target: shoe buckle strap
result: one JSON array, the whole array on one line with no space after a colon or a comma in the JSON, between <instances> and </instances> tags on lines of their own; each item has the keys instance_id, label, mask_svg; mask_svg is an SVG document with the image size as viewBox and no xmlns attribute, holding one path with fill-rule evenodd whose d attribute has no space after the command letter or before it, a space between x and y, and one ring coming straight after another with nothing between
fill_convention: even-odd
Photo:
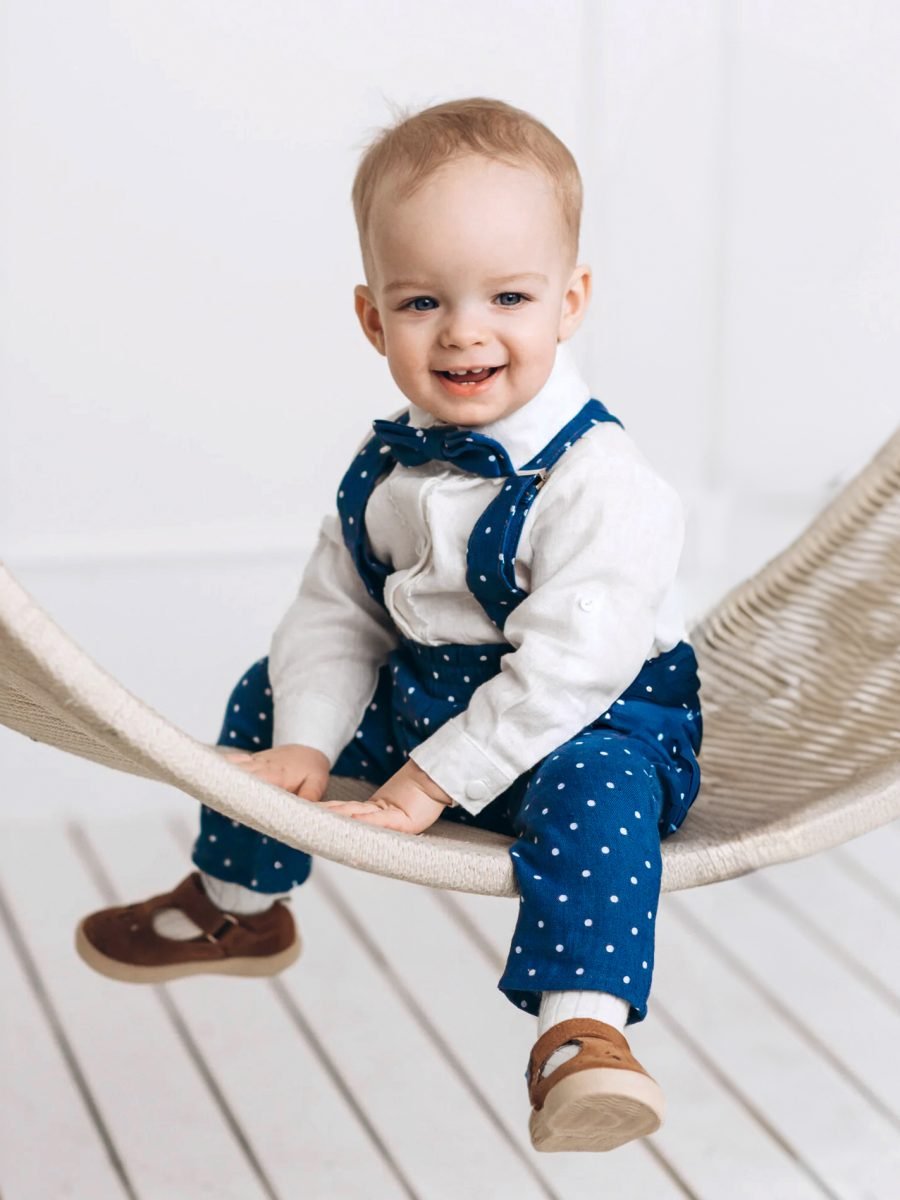
<instances>
[{"instance_id":1,"label":"shoe buckle strap","mask_svg":"<svg viewBox=\"0 0 900 1200\"><path fill-rule=\"evenodd\" d=\"M229 928L239 924L237 917L224 911L221 915L224 919L223 923L212 933L206 932L204 935L209 942L217 943L228 930Z\"/></svg>"},{"instance_id":2,"label":"shoe buckle strap","mask_svg":"<svg viewBox=\"0 0 900 1200\"><path fill-rule=\"evenodd\" d=\"M630 1053L627 1041L622 1033L607 1024L591 1018L569 1018L550 1027L534 1045L525 1074L529 1094L533 1107L538 1110L542 1108L547 1091L559 1080L590 1065L611 1066L611 1060L620 1066L644 1071ZM556 1068L549 1077L542 1073L556 1049L571 1042L578 1043L578 1053ZM633 1068L627 1060L634 1064Z\"/></svg>"}]
</instances>

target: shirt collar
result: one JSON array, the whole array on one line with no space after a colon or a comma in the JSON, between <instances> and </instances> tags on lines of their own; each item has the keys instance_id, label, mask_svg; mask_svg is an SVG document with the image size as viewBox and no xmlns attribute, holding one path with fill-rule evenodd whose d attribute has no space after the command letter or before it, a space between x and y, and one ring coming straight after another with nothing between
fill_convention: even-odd
<instances>
[{"instance_id":1,"label":"shirt collar","mask_svg":"<svg viewBox=\"0 0 900 1200\"><path fill-rule=\"evenodd\" d=\"M558 343L554 365L545 383L532 399L515 411L494 421L477 427L477 432L498 441L505 449L516 469L520 469L546 446L556 433L574 417L591 397L590 389L582 377L567 343ZM437 420L433 414L411 402L409 406L409 424L414 427L448 424Z\"/></svg>"}]
</instances>

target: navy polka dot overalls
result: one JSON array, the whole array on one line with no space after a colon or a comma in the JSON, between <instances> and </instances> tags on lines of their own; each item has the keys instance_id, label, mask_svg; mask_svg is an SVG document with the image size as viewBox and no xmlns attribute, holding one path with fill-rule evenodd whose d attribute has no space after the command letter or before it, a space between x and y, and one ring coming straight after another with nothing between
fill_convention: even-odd
<instances>
[{"instance_id":1,"label":"navy polka dot overalls","mask_svg":"<svg viewBox=\"0 0 900 1200\"><path fill-rule=\"evenodd\" d=\"M473 825L516 838L509 849L519 889L518 913L506 966L497 986L516 1007L537 1015L543 990L599 990L629 1000L628 1024L645 1019L653 967L654 929L661 879L661 840L680 827L699 789L702 726L696 656L685 640L644 663L640 673L604 713L530 769L475 816L456 806L446 808L438 819ZM476 687L497 673L510 643L425 645L402 636L379 672L376 689L353 739L342 749L332 773L384 784L403 764L412 749L453 716L466 709ZM498 630L525 594L515 583L513 564L525 516L542 483L542 474L510 475L475 525L467 549L467 584ZM312 856L265 836L204 806L192 857L195 865L209 874L263 892L283 892L307 880ZM382 604L384 582L391 568L372 557L363 517L374 486L397 462L389 446L373 436L354 459L339 488L338 505L345 541L369 593ZM266 658L242 675L229 700L219 744L258 752L271 746L272 704ZM574 441L601 420L619 421L593 398L521 471L548 471Z\"/></svg>"}]
</instances>

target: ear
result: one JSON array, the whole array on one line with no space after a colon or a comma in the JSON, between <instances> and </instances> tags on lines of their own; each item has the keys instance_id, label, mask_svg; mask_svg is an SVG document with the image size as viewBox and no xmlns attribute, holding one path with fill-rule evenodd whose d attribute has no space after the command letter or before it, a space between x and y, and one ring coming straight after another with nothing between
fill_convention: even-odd
<instances>
[{"instance_id":1,"label":"ear","mask_svg":"<svg viewBox=\"0 0 900 1200\"><path fill-rule=\"evenodd\" d=\"M558 332L558 341L563 342L572 336L581 324L590 302L592 287L592 274L590 266L586 264L575 265L564 294Z\"/></svg>"},{"instance_id":2,"label":"ear","mask_svg":"<svg viewBox=\"0 0 900 1200\"><path fill-rule=\"evenodd\" d=\"M372 290L366 285L357 285L354 290L355 306L355 311L363 331L367 338L380 354L385 355L385 340L383 328Z\"/></svg>"}]
</instances>

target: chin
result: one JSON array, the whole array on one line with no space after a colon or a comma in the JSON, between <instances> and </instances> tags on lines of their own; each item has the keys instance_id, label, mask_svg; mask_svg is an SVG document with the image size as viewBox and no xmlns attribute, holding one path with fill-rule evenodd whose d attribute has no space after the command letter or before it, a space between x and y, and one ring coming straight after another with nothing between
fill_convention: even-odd
<instances>
[{"instance_id":1,"label":"chin","mask_svg":"<svg viewBox=\"0 0 900 1200\"><path fill-rule=\"evenodd\" d=\"M436 415L444 422L473 428L490 423L504 414L494 405L479 404L475 400L467 402L462 400L457 404L448 406Z\"/></svg>"},{"instance_id":2,"label":"chin","mask_svg":"<svg viewBox=\"0 0 900 1200\"><path fill-rule=\"evenodd\" d=\"M439 384L435 383L434 388L421 389L421 396L413 400L415 404L441 422L470 428L475 428L496 421L520 405L508 395L488 393L470 398L463 396L456 397L442 392ZM420 391L418 388L410 388L410 392Z\"/></svg>"}]
</instances>

